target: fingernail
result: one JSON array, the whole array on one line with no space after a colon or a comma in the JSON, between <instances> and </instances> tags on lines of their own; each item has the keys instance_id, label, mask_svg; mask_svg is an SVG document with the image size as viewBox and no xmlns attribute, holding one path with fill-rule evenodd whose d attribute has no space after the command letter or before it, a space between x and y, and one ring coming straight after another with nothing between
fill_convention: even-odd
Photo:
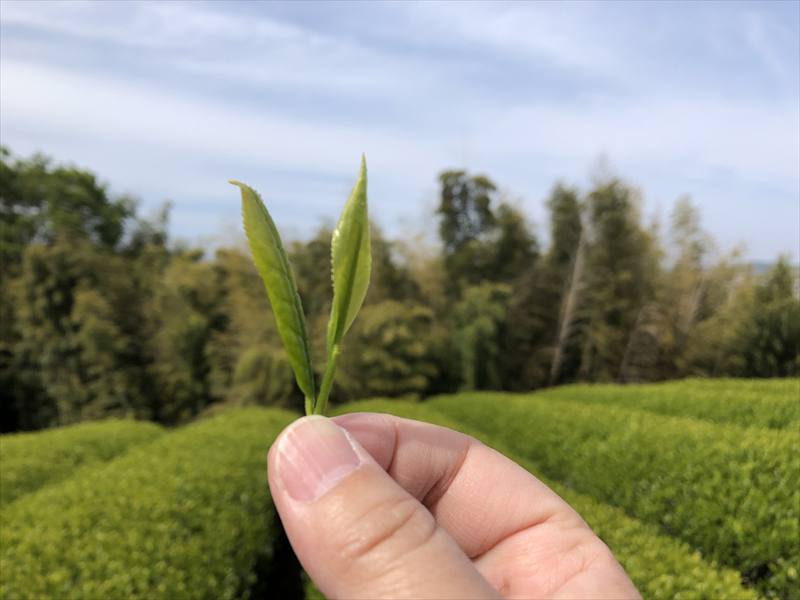
<instances>
[{"instance_id":1,"label":"fingernail","mask_svg":"<svg viewBox=\"0 0 800 600\"><path fill-rule=\"evenodd\" d=\"M344 430L327 418L320 416L310 416L302 419L291 426L281 437L278 443L277 472L290 496L299 501L312 501L319 497L350 473L357 469L361 462L345 434Z\"/></svg>"}]
</instances>

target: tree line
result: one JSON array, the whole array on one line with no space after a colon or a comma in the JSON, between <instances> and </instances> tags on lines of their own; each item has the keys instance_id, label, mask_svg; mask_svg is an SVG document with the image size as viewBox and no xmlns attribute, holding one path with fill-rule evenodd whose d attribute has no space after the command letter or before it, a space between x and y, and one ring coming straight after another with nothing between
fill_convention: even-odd
<instances>
[{"instance_id":1,"label":"tree line","mask_svg":"<svg viewBox=\"0 0 800 600\"><path fill-rule=\"evenodd\" d=\"M687 197L676 201L666 233L643 223L637 190L617 177L598 180L588 192L558 183L547 200L550 245L544 250L521 210L502 199L489 177L447 170L439 176L439 246L429 249L410 240L390 240L372 224L373 273L366 301L348 336L331 398L334 403L373 396L415 398L463 390L525 391L572 382L647 382L686 377L779 377L800 375L800 316L793 290L795 274L784 256L769 273L758 279L736 255L717 256L712 238L701 228L698 210ZM271 314L266 293L246 246L219 248L213 256L167 238L168 204L155 218L140 218L134 198L112 196L92 172L54 164L39 154L23 160L4 148L0 155L0 431L34 430L115 415L175 425L224 407L257 404L302 408L302 399ZM326 325L332 299L330 279L330 228L322 226L312 239L291 241L288 247L309 327L315 364L324 365Z\"/></svg>"}]
</instances>

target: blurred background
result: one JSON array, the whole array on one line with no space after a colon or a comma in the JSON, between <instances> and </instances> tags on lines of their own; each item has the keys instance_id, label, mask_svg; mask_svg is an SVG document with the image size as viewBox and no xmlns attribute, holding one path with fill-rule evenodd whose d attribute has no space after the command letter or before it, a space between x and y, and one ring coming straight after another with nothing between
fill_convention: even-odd
<instances>
[{"instance_id":1,"label":"blurred background","mask_svg":"<svg viewBox=\"0 0 800 600\"><path fill-rule=\"evenodd\" d=\"M642 190L642 211L664 220L677 196L690 194L701 211L704 223L726 252L744 241L747 259L770 262L780 253L799 251L800 154L798 4L793 2L608 3L486 2L452 3L44 2L7 2L2 7L2 143L22 157L37 151L96 171L116 192L136 195L144 212L173 201L169 233L196 242L240 230L239 211L227 179L248 181L263 193L278 224L301 237L311 236L322 218L334 219L355 178L361 152L369 158L372 217L392 236L404 233L403 224L423 229L438 201L437 174L448 167L488 174L546 236L544 200L557 179L585 187L600 163Z\"/></svg>"},{"instance_id":2,"label":"blurred background","mask_svg":"<svg viewBox=\"0 0 800 600\"><path fill-rule=\"evenodd\" d=\"M783 377L798 374L797 260L800 242L800 7L797 2L604 3L26 2L3 1L0 11L0 141L2 145L2 304L0 417L3 431L34 429L112 415L129 415L176 425L221 405L301 405L298 393L241 229L236 179L258 188L289 247L321 369L329 299L329 232L357 176L361 152L367 156L375 267L368 301L351 334L332 399L340 401L377 395L418 398L463 389L527 390L574 381L640 382L695 376Z\"/></svg>"}]
</instances>

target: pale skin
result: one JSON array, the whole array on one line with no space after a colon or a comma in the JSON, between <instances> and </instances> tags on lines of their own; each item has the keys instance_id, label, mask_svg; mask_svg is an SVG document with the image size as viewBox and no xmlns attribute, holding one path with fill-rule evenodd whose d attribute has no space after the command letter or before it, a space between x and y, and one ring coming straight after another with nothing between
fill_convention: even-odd
<instances>
[{"instance_id":1,"label":"pale skin","mask_svg":"<svg viewBox=\"0 0 800 600\"><path fill-rule=\"evenodd\" d=\"M446 428L381 414L355 413L329 419L317 416L300 419L283 431L269 452L269 478L272 495L289 539L303 566L327 598L641 598L630 579L605 545L574 510L544 484L509 459L470 437Z\"/></svg>"}]
</instances>

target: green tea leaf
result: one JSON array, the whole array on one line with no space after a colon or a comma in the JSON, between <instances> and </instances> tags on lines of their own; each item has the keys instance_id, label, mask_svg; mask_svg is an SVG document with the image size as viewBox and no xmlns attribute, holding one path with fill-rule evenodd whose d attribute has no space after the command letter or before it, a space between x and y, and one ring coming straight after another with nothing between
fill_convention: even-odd
<instances>
[{"instance_id":1,"label":"green tea leaf","mask_svg":"<svg viewBox=\"0 0 800 600\"><path fill-rule=\"evenodd\" d=\"M264 282L277 323L279 333L284 343L291 365L300 388L307 399L313 400L315 393L314 375L312 365L310 346L304 313L293 272L276 227L257 192L248 186L236 181L229 182L240 187L242 196L242 209L245 230L257 268Z\"/></svg>"},{"instance_id":2,"label":"green tea leaf","mask_svg":"<svg viewBox=\"0 0 800 600\"><path fill-rule=\"evenodd\" d=\"M339 344L355 318L364 300L369 283L371 264L370 239L367 209L367 176L365 159L362 154L361 169L356 183L346 203L332 237L332 276L334 293L332 309L328 330L328 353L330 358L333 347Z\"/></svg>"}]
</instances>

